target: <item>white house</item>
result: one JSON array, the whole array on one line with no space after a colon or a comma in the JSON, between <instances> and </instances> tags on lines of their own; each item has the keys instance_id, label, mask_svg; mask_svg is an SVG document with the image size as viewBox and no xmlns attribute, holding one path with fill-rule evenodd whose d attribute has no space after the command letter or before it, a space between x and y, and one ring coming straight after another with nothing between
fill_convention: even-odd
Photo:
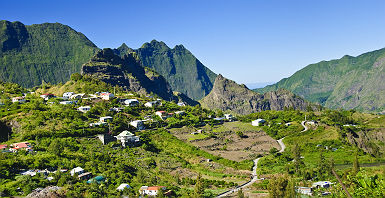
<instances>
[{"instance_id":1,"label":"white house","mask_svg":"<svg viewBox=\"0 0 385 198\"><path fill-rule=\"evenodd\" d=\"M176 104L179 106L186 106L186 104L184 102L180 102Z\"/></svg>"},{"instance_id":2,"label":"white house","mask_svg":"<svg viewBox=\"0 0 385 198\"><path fill-rule=\"evenodd\" d=\"M54 95L49 93L45 93L47 94L43 94L39 96L45 100L50 100L48 99L53 98L56 96Z\"/></svg>"},{"instance_id":3,"label":"white house","mask_svg":"<svg viewBox=\"0 0 385 198\"><path fill-rule=\"evenodd\" d=\"M130 107L134 106L138 106L139 105L139 101L136 99L127 99L123 101L124 104L128 106L132 106Z\"/></svg>"},{"instance_id":4,"label":"white house","mask_svg":"<svg viewBox=\"0 0 385 198\"><path fill-rule=\"evenodd\" d=\"M128 184L124 183L123 183L117 188L118 191L122 191L127 188L131 188Z\"/></svg>"},{"instance_id":5,"label":"white house","mask_svg":"<svg viewBox=\"0 0 385 198\"><path fill-rule=\"evenodd\" d=\"M252 123L253 126L258 126L263 125L266 121L263 119L259 119L252 121Z\"/></svg>"},{"instance_id":6,"label":"white house","mask_svg":"<svg viewBox=\"0 0 385 198\"><path fill-rule=\"evenodd\" d=\"M90 106L82 106L78 108L78 111L80 111L84 113L88 112L91 108Z\"/></svg>"},{"instance_id":7,"label":"white house","mask_svg":"<svg viewBox=\"0 0 385 198\"><path fill-rule=\"evenodd\" d=\"M312 188L310 187L297 187L297 190L296 190L298 193L307 195L312 196Z\"/></svg>"},{"instance_id":8,"label":"white house","mask_svg":"<svg viewBox=\"0 0 385 198\"><path fill-rule=\"evenodd\" d=\"M307 121L306 124L313 125L319 124L317 123L319 122L312 120L311 121Z\"/></svg>"},{"instance_id":9,"label":"white house","mask_svg":"<svg viewBox=\"0 0 385 198\"><path fill-rule=\"evenodd\" d=\"M101 92L99 96L104 100L109 100L114 98L114 94L107 92L102 92L102 94Z\"/></svg>"},{"instance_id":10,"label":"white house","mask_svg":"<svg viewBox=\"0 0 385 198\"><path fill-rule=\"evenodd\" d=\"M178 115L185 115L185 112L183 111L176 111L175 114Z\"/></svg>"},{"instance_id":11,"label":"white house","mask_svg":"<svg viewBox=\"0 0 385 198\"><path fill-rule=\"evenodd\" d=\"M82 99L85 95L85 93L80 93L82 94L74 94L70 96L70 99Z\"/></svg>"},{"instance_id":12,"label":"white house","mask_svg":"<svg viewBox=\"0 0 385 198\"><path fill-rule=\"evenodd\" d=\"M162 105L160 104L162 103L158 100L154 101L152 101L145 103L145 107L149 107L150 108L158 106Z\"/></svg>"},{"instance_id":13,"label":"white house","mask_svg":"<svg viewBox=\"0 0 385 198\"><path fill-rule=\"evenodd\" d=\"M24 97L14 97L13 99L12 97L12 101L13 103L17 102L21 103L25 103L26 101Z\"/></svg>"},{"instance_id":14,"label":"white house","mask_svg":"<svg viewBox=\"0 0 385 198\"><path fill-rule=\"evenodd\" d=\"M139 190L139 192L141 195L156 196L158 193L160 189L166 190L166 187L164 186L142 186Z\"/></svg>"},{"instance_id":15,"label":"white house","mask_svg":"<svg viewBox=\"0 0 385 198\"><path fill-rule=\"evenodd\" d=\"M80 167L77 167L73 169L70 171L71 176L74 176L76 174L80 175L80 174L84 173L84 169Z\"/></svg>"},{"instance_id":16,"label":"white house","mask_svg":"<svg viewBox=\"0 0 385 198\"><path fill-rule=\"evenodd\" d=\"M75 93L73 92L67 92L63 93L63 98L68 99Z\"/></svg>"},{"instance_id":17,"label":"white house","mask_svg":"<svg viewBox=\"0 0 385 198\"><path fill-rule=\"evenodd\" d=\"M130 121L130 125L131 125L137 129L140 130L144 130L145 128L142 120L136 120L131 122Z\"/></svg>"},{"instance_id":18,"label":"white house","mask_svg":"<svg viewBox=\"0 0 385 198\"><path fill-rule=\"evenodd\" d=\"M113 119L113 117L109 116L105 116L107 117L100 117L100 121L101 123L105 123L109 121L112 121Z\"/></svg>"},{"instance_id":19,"label":"white house","mask_svg":"<svg viewBox=\"0 0 385 198\"><path fill-rule=\"evenodd\" d=\"M314 188L318 188L320 187L324 188L328 188L334 183L332 183L329 181L321 181L313 183L312 187Z\"/></svg>"},{"instance_id":20,"label":"white house","mask_svg":"<svg viewBox=\"0 0 385 198\"><path fill-rule=\"evenodd\" d=\"M135 145L135 144L140 142L140 140L139 136L136 136L130 132L126 130L122 132L119 135L115 136L116 139L121 142L123 147L125 147L127 145Z\"/></svg>"},{"instance_id":21,"label":"white house","mask_svg":"<svg viewBox=\"0 0 385 198\"><path fill-rule=\"evenodd\" d=\"M73 101L62 101L58 103L60 104L64 104L65 105L69 104L73 104Z\"/></svg>"},{"instance_id":22,"label":"white house","mask_svg":"<svg viewBox=\"0 0 385 198\"><path fill-rule=\"evenodd\" d=\"M233 115L229 114L224 114L224 116L227 120L231 121L235 120L234 119Z\"/></svg>"},{"instance_id":23,"label":"white house","mask_svg":"<svg viewBox=\"0 0 385 198\"><path fill-rule=\"evenodd\" d=\"M158 111L154 113L156 114L156 115L163 119L163 117L166 117L167 115L168 114L164 111Z\"/></svg>"}]
</instances>

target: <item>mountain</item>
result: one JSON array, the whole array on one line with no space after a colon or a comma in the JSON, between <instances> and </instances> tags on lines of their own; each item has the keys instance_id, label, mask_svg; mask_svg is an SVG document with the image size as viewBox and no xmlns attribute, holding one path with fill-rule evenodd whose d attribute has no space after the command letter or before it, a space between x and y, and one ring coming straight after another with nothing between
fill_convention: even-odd
<instances>
[{"instance_id":1,"label":"mountain","mask_svg":"<svg viewBox=\"0 0 385 198\"><path fill-rule=\"evenodd\" d=\"M133 54L128 53L122 58L115 54L112 49L107 48L100 51L94 56L93 56L89 62L83 64L81 71L83 75L88 75L103 81L109 84L119 86L131 91L137 92L142 94L153 93L166 100L177 100L177 97L173 93L172 89L165 79L150 68L142 67L137 57Z\"/></svg>"},{"instance_id":2,"label":"mountain","mask_svg":"<svg viewBox=\"0 0 385 198\"><path fill-rule=\"evenodd\" d=\"M291 77L283 79L274 85L267 86L262 89L256 89L256 91L262 93L283 88L301 96L310 101L319 103L329 108L333 108L356 109L361 111L376 112L380 112L385 110L385 80L385 48L370 52L354 57L346 55L340 59L328 61L324 61L314 64L309 65L293 74Z\"/></svg>"},{"instance_id":3,"label":"mountain","mask_svg":"<svg viewBox=\"0 0 385 198\"><path fill-rule=\"evenodd\" d=\"M216 79L212 90L207 96L203 98L200 102L202 106L211 109L218 109L224 111L229 110L235 113L240 114L248 114L261 111L268 110L283 110L286 108L292 108L296 109L305 110L310 106L311 108L315 108L315 105L313 105L303 99L288 91L283 89L275 91L268 92L264 94L260 94L253 91L249 89L244 85L240 85L233 81L225 78L221 75L218 75Z\"/></svg>"},{"instance_id":4,"label":"mountain","mask_svg":"<svg viewBox=\"0 0 385 198\"><path fill-rule=\"evenodd\" d=\"M74 30L68 26L57 23L49 23L30 25L25 25L19 22L12 22L1 20L0 23L0 80L10 82L15 82L25 87L31 87L40 85L43 81L53 83L65 82L69 79L71 73L79 72L82 64L91 58L98 49L85 35Z\"/></svg>"},{"instance_id":5,"label":"mountain","mask_svg":"<svg viewBox=\"0 0 385 198\"><path fill-rule=\"evenodd\" d=\"M128 53L135 52L138 56L144 66L152 68L166 79L174 90L185 94L189 97L196 100L200 99L207 95L212 89L216 74L206 67L188 50L182 45L178 45L171 49L163 42L159 42L154 40L149 43L145 43L140 48L135 50L130 48L125 44L122 44L119 48L115 49L115 53L121 56L123 56Z\"/></svg>"}]
</instances>

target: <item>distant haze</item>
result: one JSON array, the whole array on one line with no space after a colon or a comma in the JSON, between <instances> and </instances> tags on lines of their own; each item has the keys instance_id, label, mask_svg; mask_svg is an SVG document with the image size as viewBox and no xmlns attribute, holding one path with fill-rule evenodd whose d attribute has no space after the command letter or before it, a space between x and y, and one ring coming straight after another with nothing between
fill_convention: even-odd
<instances>
[{"instance_id":1,"label":"distant haze","mask_svg":"<svg viewBox=\"0 0 385 198\"><path fill-rule=\"evenodd\" d=\"M246 83L245 85L250 89L262 88L268 85L271 85L275 83L276 82L257 82L255 83Z\"/></svg>"}]
</instances>

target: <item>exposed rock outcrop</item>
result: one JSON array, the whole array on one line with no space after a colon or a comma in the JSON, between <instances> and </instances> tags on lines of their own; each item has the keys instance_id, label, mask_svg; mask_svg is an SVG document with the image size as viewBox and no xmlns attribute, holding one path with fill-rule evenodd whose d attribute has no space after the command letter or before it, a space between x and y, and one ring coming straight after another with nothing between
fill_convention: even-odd
<instances>
[{"instance_id":1,"label":"exposed rock outcrop","mask_svg":"<svg viewBox=\"0 0 385 198\"><path fill-rule=\"evenodd\" d=\"M347 133L347 138L349 142L349 143L362 149L362 150L375 156L380 156L384 154L385 145L383 145L383 142L385 142L385 128L380 128L376 129L369 129L362 131L357 132Z\"/></svg>"},{"instance_id":2,"label":"exposed rock outcrop","mask_svg":"<svg viewBox=\"0 0 385 198\"><path fill-rule=\"evenodd\" d=\"M244 85L240 85L233 81L225 78L219 74L216 79L212 90L207 96L200 101L202 106L211 109L218 109L224 111L229 110L235 113L240 114L247 114L267 110L284 110L284 108L291 108L295 109L306 110L309 106L314 109L316 106L310 103L290 92L286 90L280 90L276 91L268 92L264 94L260 94L250 90Z\"/></svg>"}]
</instances>

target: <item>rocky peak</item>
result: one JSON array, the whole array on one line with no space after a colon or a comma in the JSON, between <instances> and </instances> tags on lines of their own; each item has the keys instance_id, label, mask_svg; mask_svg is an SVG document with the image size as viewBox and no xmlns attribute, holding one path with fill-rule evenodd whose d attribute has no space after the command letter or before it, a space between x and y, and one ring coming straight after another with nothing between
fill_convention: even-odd
<instances>
[{"instance_id":1,"label":"rocky peak","mask_svg":"<svg viewBox=\"0 0 385 198\"><path fill-rule=\"evenodd\" d=\"M280 90L272 92L268 92L264 94L260 94L250 90L244 85L240 85L233 81L226 78L219 74L216 79L212 90L207 96L203 98L200 102L202 106L211 109L218 109L224 111L228 110L238 114L247 114L267 110L282 110L286 107L287 108L291 107L295 109L305 110L309 104L314 108L316 107L303 99L286 90Z\"/></svg>"}]
</instances>

